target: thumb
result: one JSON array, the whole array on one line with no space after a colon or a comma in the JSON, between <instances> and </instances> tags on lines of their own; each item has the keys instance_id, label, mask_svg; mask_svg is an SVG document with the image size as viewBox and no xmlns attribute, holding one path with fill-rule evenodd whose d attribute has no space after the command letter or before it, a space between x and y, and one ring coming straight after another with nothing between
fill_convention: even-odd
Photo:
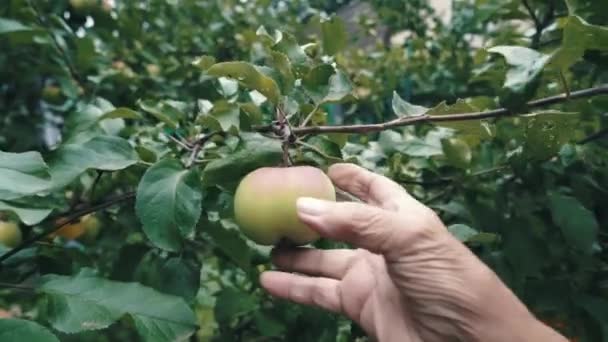
<instances>
[{"instance_id":1,"label":"thumb","mask_svg":"<svg viewBox=\"0 0 608 342\"><path fill-rule=\"evenodd\" d=\"M408 227L401 216L397 213L366 204L353 202L334 202L310 198L299 198L297 202L298 215L301 221L317 232L323 237L348 243L356 247L363 248L375 253L386 255L393 254L397 251L402 251L408 245L408 241L415 237L415 227Z\"/></svg>"}]
</instances>

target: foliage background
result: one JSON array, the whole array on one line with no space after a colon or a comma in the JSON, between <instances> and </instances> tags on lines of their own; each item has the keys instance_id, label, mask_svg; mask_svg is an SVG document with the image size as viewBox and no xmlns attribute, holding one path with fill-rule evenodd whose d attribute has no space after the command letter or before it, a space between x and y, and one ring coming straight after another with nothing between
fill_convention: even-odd
<instances>
[{"instance_id":1,"label":"foliage background","mask_svg":"<svg viewBox=\"0 0 608 342\"><path fill-rule=\"evenodd\" d=\"M291 148L293 162L324 167L339 160L355 162L401 183L416 197L439 212L453 234L472 247L540 318L577 341L608 341L608 217L602 205L608 200L607 118L608 108L608 2L592 0L455 0L451 20L441 20L426 1L207 0L77 1L5 0L0 6L0 152L0 208L4 219L20 221L25 240L18 253L3 257L0 273L0 306L8 319L0 319L0 339L10 341L17 337L40 341L194 340L205 341L349 341L366 338L359 328L339 316L271 299L256 285L259 272L268 267L268 248L255 246L241 236L231 217L232 194L239 178L255 167L281 163L281 142L267 125L273 121L278 103L295 128L310 114L308 126L294 129L298 140ZM301 134L306 127L378 123L420 116L478 112L506 107L509 115L478 120L430 122L426 121L369 132L350 130L348 134ZM73 219L94 210L102 225L98 236L74 239L42 237L59 227L58 217ZM526 106L526 101L584 89L594 89L583 97L561 98L542 108ZM316 246L330 249L335 243L321 240ZM251 64L212 64L240 60Z\"/></svg>"}]
</instances>

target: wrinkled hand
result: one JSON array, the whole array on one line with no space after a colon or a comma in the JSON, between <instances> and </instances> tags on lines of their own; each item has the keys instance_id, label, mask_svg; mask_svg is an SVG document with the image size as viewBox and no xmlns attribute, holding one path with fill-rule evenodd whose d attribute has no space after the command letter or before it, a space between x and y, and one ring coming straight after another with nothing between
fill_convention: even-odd
<instances>
[{"instance_id":1,"label":"wrinkled hand","mask_svg":"<svg viewBox=\"0 0 608 342\"><path fill-rule=\"evenodd\" d=\"M273 262L285 272L267 271L262 274L261 284L272 295L299 303L316 306L345 315L355 321L371 336L381 342L410 341L565 341L565 339L538 321L487 266L450 234L435 213L409 195L402 187L388 179L351 164L338 164L331 167L328 174L336 186L368 203L344 202L329 202L306 198L298 200L299 218L323 237L352 244L360 249L324 250L302 248L274 251Z\"/></svg>"}]
</instances>

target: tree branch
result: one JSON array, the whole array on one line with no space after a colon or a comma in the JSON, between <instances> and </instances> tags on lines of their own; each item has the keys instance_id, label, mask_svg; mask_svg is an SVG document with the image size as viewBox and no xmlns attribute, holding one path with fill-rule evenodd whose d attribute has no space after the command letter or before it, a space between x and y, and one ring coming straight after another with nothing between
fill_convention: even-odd
<instances>
[{"instance_id":1,"label":"tree branch","mask_svg":"<svg viewBox=\"0 0 608 342\"><path fill-rule=\"evenodd\" d=\"M533 21L536 28L538 33L538 28L541 27L542 24L539 19L534 10L529 3L528 0L522 0L522 3L528 12Z\"/></svg>"},{"instance_id":2,"label":"tree branch","mask_svg":"<svg viewBox=\"0 0 608 342\"><path fill-rule=\"evenodd\" d=\"M0 256L0 264L7 259L30 245L35 243L45 237L57 231L68 224L75 222L76 220L85 215L102 210L109 207L135 197L135 192L130 192L109 199L101 203L84 208L70 214L68 213L64 213L54 217L54 218L67 216L66 220L60 224L57 225L50 230L39 233L24 241L16 247L12 249Z\"/></svg>"},{"instance_id":3,"label":"tree branch","mask_svg":"<svg viewBox=\"0 0 608 342\"><path fill-rule=\"evenodd\" d=\"M194 146L194 148L193 148L188 161L186 165L187 168L191 168L194 164L195 160L196 162L197 157L203 146L204 142L198 141Z\"/></svg>"},{"instance_id":4,"label":"tree branch","mask_svg":"<svg viewBox=\"0 0 608 342\"><path fill-rule=\"evenodd\" d=\"M577 144L582 145L598 140L607 136L608 136L608 128L599 131L588 136L577 142Z\"/></svg>"},{"instance_id":5,"label":"tree branch","mask_svg":"<svg viewBox=\"0 0 608 342\"><path fill-rule=\"evenodd\" d=\"M522 3L526 9L533 21L535 26L535 32L532 38L531 47L537 49L539 45L543 30L550 25L554 18L555 6L554 1L550 0L548 5L547 12L542 21L539 17L531 6L528 0L522 0Z\"/></svg>"},{"instance_id":6,"label":"tree branch","mask_svg":"<svg viewBox=\"0 0 608 342\"><path fill-rule=\"evenodd\" d=\"M340 125L332 126L313 126L293 128L292 132L297 135L310 134L339 133L368 133L377 132L397 127L408 126L420 123L477 120L517 115L506 108L501 108L482 112L439 115L433 115L425 114L417 116L400 118L383 123L373 124ZM596 87L570 92L569 96L565 93L528 102L527 106L531 109L549 106L571 100L591 97L604 94L608 94L608 84L604 84ZM257 127L257 131L267 131L267 126Z\"/></svg>"},{"instance_id":7,"label":"tree branch","mask_svg":"<svg viewBox=\"0 0 608 342\"><path fill-rule=\"evenodd\" d=\"M170 134L163 133L163 135L164 135L171 140L176 143L176 144L189 151L192 150L192 146L191 146L186 142L182 141L182 140L177 138Z\"/></svg>"}]
</instances>

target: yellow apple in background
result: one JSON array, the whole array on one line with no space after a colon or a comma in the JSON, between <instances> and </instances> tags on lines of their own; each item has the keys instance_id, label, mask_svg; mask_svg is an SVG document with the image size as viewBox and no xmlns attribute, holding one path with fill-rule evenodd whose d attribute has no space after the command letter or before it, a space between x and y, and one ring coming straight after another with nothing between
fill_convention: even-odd
<instances>
[{"instance_id":1,"label":"yellow apple in background","mask_svg":"<svg viewBox=\"0 0 608 342\"><path fill-rule=\"evenodd\" d=\"M43 100L49 103L56 104L60 104L62 101L62 94L61 90L58 86L54 85L48 85L43 88L42 92L42 96Z\"/></svg>"},{"instance_id":2,"label":"yellow apple in background","mask_svg":"<svg viewBox=\"0 0 608 342\"><path fill-rule=\"evenodd\" d=\"M89 12L95 9L96 9L99 4L98 0L70 0L69 2L71 7L78 13L82 13Z\"/></svg>"},{"instance_id":3,"label":"yellow apple in background","mask_svg":"<svg viewBox=\"0 0 608 342\"><path fill-rule=\"evenodd\" d=\"M237 188L234 199L234 208L235 220L242 232L250 239L260 245L275 245L281 241L287 242L294 245L303 245L319 239L319 235L298 219L296 207L296 200L300 197L310 197L332 201L336 200L335 189L331 181L323 171L317 168L309 166L295 166L293 167L264 167L251 172L243 178Z\"/></svg>"},{"instance_id":4,"label":"yellow apple in background","mask_svg":"<svg viewBox=\"0 0 608 342\"><path fill-rule=\"evenodd\" d=\"M154 77L159 75L160 73L160 68L158 65L154 64L147 64L146 67L146 69L149 75Z\"/></svg>"},{"instance_id":5,"label":"yellow apple in background","mask_svg":"<svg viewBox=\"0 0 608 342\"><path fill-rule=\"evenodd\" d=\"M17 223L8 221L0 221L0 243L7 247L13 248L20 244L22 240L22 233Z\"/></svg>"},{"instance_id":6,"label":"yellow apple in background","mask_svg":"<svg viewBox=\"0 0 608 342\"><path fill-rule=\"evenodd\" d=\"M95 215L89 214L83 218L83 223L85 228L85 232L83 236L83 240L92 241L96 239L101 229L101 224L99 220Z\"/></svg>"},{"instance_id":7,"label":"yellow apple in background","mask_svg":"<svg viewBox=\"0 0 608 342\"><path fill-rule=\"evenodd\" d=\"M68 224L63 227L57 231L49 235L50 238L53 238L57 236L60 236L66 239L73 240L81 238L90 241L98 235L100 228L99 220L92 214L89 214L82 217L77 221ZM61 224L65 222L66 218L61 218L56 221L56 224Z\"/></svg>"},{"instance_id":8,"label":"yellow apple in background","mask_svg":"<svg viewBox=\"0 0 608 342\"><path fill-rule=\"evenodd\" d=\"M49 237L51 239L57 236L60 236L67 239L73 240L79 237L85 233L85 229L83 224L80 220L67 224L55 232L50 234ZM55 223L56 225L60 225L66 222L67 218L59 218Z\"/></svg>"}]
</instances>

